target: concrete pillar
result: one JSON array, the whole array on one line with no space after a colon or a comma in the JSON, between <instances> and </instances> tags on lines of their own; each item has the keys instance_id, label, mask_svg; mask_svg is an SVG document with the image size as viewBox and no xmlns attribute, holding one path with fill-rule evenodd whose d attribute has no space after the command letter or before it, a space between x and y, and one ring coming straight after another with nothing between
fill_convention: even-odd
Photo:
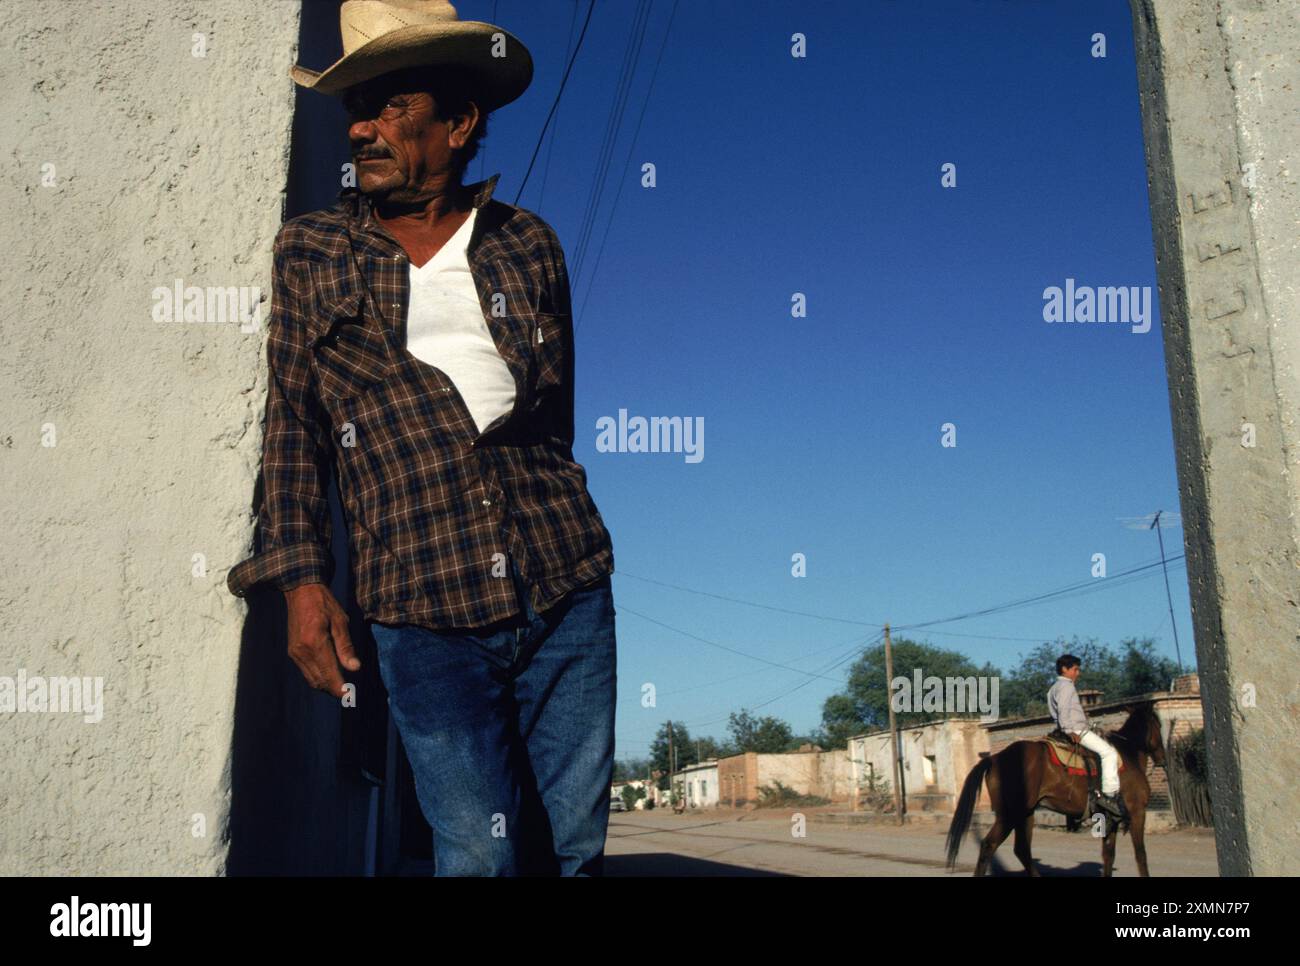
<instances>
[{"instance_id":1,"label":"concrete pillar","mask_svg":"<svg viewBox=\"0 0 1300 966\"><path fill-rule=\"evenodd\" d=\"M281 219L295 91L287 75L298 38L299 3L237 0L97 0L93 3L23 2L0 6L6 53L0 68L0 122L7 163L0 185L4 359L0 391L5 537L0 555L0 676L74 676L103 679L102 719L90 724L83 714L30 711L0 714L0 874L217 874L226 868L233 719L246 605L225 591L226 570L249 551L265 383L264 330L245 333L236 318L184 321L183 307L168 321L155 289L182 286L269 288L271 243Z\"/></svg>"},{"instance_id":2,"label":"concrete pillar","mask_svg":"<svg viewBox=\"0 0 1300 966\"><path fill-rule=\"evenodd\" d=\"M1220 868L1224 875L1300 873L1300 792L1285 753L1300 745L1300 395L1300 332L1297 170L1300 128L1295 122L1296 91L1300 84L1300 23L1290 0L1131 0L1167 365Z\"/></svg>"}]
</instances>

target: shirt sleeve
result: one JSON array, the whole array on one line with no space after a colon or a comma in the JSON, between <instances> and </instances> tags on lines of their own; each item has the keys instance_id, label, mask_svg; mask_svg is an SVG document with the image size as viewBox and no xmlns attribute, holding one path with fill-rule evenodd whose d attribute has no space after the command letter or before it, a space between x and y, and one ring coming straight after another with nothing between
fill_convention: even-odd
<instances>
[{"instance_id":1,"label":"shirt sleeve","mask_svg":"<svg viewBox=\"0 0 1300 966\"><path fill-rule=\"evenodd\" d=\"M548 291L552 311L557 314L571 317L572 312L570 284L564 253L557 236L551 231L550 239Z\"/></svg>"},{"instance_id":2,"label":"shirt sleeve","mask_svg":"<svg viewBox=\"0 0 1300 966\"><path fill-rule=\"evenodd\" d=\"M552 313L562 317L562 337L563 367L561 375L563 392L556 416L555 434L568 448L570 459L575 435L574 422L575 400L575 345L570 284L564 252L555 231L548 226L548 250L546 260L546 277L547 300Z\"/></svg>"},{"instance_id":3,"label":"shirt sleeve","mask_svg":"<svg viewBox=\"0 0 1300 966\"><path fill-rule=\"evenodd\" d=\"M226 577L231 594L243 598L252 587L262 583L286 591L303 584L330 581L333 570L330 511L327 497L332 448L328 417L319 401L306 337L303 289L282 227L275 240L271 311L268 325L267 360L269 373L262 458L263 487L258 512L258 531L261 537L261 550L233 567Z\"/></svg>"}]
</instances>

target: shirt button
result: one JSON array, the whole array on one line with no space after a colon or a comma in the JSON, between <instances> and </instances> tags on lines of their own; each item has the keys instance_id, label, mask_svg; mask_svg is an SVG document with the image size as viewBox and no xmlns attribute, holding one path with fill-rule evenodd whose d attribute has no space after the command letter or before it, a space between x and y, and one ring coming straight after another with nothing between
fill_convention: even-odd
<instances>
[{"instance_id":1,"label":"shirt button","mask_svg":"<svg viewBox=\"0 0 1300 966\"><path fill-rule=\"evenodd\" d=\"M483 499L482 501L482 505L485 506L490 506L491 502L489 499Z\"/></svg>"}]
</instances>

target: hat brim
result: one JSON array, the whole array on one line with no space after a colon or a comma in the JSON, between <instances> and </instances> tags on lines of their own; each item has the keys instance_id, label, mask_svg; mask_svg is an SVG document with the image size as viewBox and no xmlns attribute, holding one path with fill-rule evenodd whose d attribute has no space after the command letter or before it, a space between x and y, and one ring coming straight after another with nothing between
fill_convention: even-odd
<instances>
[{"instance_id":1,"label":"hat brim","mask_svg":"<svg viewBox=\"0 0 1300 966\"><path fill-rule=\"evenodd\" d=\"M351 87L387 73L411 67L428 66L458 67L469 74L481 111L494 110L518 98L531 83L534 68L531 55L521 41L501 28L475 20L442 24L414 25L389 32L345 55L324 71L315 71L294 64L289 74L296 84L321 93L338 96ZM505 37L505 56L493 57L494 37L498 32Z\"/></svg>"}]
</instances>

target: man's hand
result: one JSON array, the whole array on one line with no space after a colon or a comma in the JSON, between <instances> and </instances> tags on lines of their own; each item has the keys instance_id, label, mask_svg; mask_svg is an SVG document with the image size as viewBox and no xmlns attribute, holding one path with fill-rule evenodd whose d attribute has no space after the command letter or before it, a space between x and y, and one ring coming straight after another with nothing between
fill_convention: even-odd
<instances>
[{"instance_id":1,"label":"man's hand","mask_svg":"<svg viewBox=\"0 0 1300 966\"><path fill-rule=\"evenodd\" d=\"M284 592L287 606L288 654L298 666L307 682L314 688L326 691L339 698L343 697L345 686L339 664L351 671L357 671L361 665L353 650L348 629L348 619L345 612L324 583L309 583Z\"/></svg>"}]
</instances>

